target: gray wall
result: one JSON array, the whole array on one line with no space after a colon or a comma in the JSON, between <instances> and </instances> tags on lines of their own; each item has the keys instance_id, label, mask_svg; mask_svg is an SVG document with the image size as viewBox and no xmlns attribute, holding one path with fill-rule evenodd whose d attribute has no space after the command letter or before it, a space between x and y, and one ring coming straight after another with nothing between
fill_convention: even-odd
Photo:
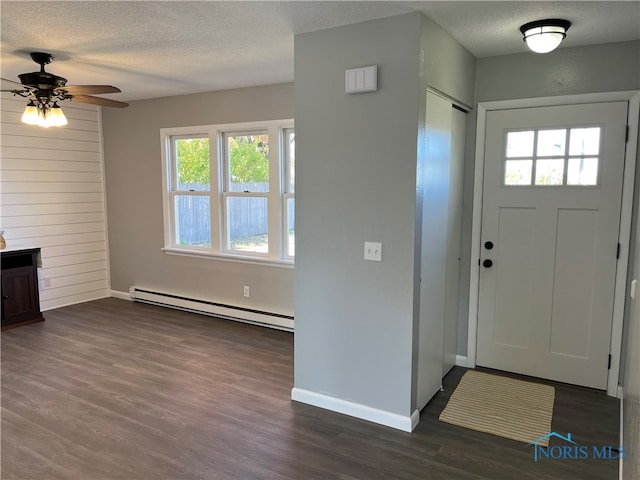
<instances>
[{"instance_id":1,"label":"gray wall","mask_svg":"<svg viewBox=\"0 0 640 480\"><path fill-rule=\"evenodd\" d=\"M636 301L629 301L628 318L626 329L627 348L623 357L626 367L624 371L623 380L624 389L623 416L624 421L623 430L623 443L627 456L623 463L623 479L628 480L640 478L640 287L636 287ZM640 236L636 235L633 252L635 260L631 264L631 277L640 281ZM640 223L640 213L636 208L635 220ZM637 196L640 196L640 182L636 187Z\"/></svg>"},{"instance_id":2,"label":"gray wall","mask_svg":"<svg viewBox=\"0 0 640 480\"><path fill-rule=\"evenodd\" d=\"M475 103L490 101L629 90L640 89L640 42L635 41L571 48L561 48L551 53L543 55L528 53L482 58L477 60ZM461 283L462 292L468 292L469 284L474 164L475 150L476 117L475 112L468 117L467 130L467 148L465 169L463 215L463 233ZM468 293L461 296L458 335L458 354L467 356L468 316Z\"/></svg>"},{"instance_id":3,"label":"gray wall","mask_svg":"<svg viewBox=\"0 0 640 480\"><path fill-rule=\"evenodd\" d=\"M474 59L435 24L416 13L295 36L295 110L297 145L297 175L296 222L297 246L295 308L296 316L295 355L295 387L406 416L415 408L419 290L421 187L417 182L418 169L424 168L424 150L419 146L423 141L426 86L431 78L438 89L469 102L473 86ZM378 64L379 91L370 94L344 95L344 69ZM363 261L363 241L383 242L382 263ZM469 72L466 81L448 81ZM446 44L442 54L431 52Z\"/></svg>"},{"instance_id":4,"label":"gray wall","mask_svg":"<svg viewBox=\"0 0 640 480\"><path fill-rule=\"evenodd\" d=\"M402 415L410 415L411 391L416 154L419 89L419 51L420 15L412 14L295 36L295 100L297 176L296 221L297 244L295 305L296 317L295 354L295 386ZM379 91L347 96L344 92L344 69L378 64ZM382 262L364 262L363 241L383 242Z\"/></svg>"},{"instance_id":5,"label":"gray wall","mask_svg":"<svg viewBox=\"0 0 640 480\"><path fill-rule=\"evenodd\" d=\"M545 55L526 53L478 59L476 81L476 101L480 102L497 100L578 94L598 92L631 90L637 88L640 74L640 57L639 42L635 41L569 48L562 48Z\"/></svg>"},{"instance_id":6,"label":"gray wall","mask_svg":"<svg viewBox=\"0 0 640 480\"><path fill-rule=\"evenodd\" d=\"M626 367L622 378L624 387L623 416L624 421L623 430L623 443L627 456L623 463L623 476L624 480L640 479L640 287L636 287L636 301L629 301L628 320L625 333L627 342L625 354L622 358ZM635 260L631 264L631 278L640 281L640 236L636 235L633 252ZM636 211L634 217L637 223L640 222L640 212ZM640 182L636 186L636 194L640 197Z\"/></svg>"},{"instance_id":7,"label":"gray wall","mask_svg":"<svg viewBox=\"0 0 640 480\"><path fill-rule=\"evenodd\" d=\"M423 225L423 208L433 208L432 202L436 199L442 186L437 184L436 176L429 175L434 169L426 152L428 142L426 124L426 110L427 88L433 88L466 105L473 105L473 99L476 59L438 25L426 16L422 16L420 47L420 98L416 190L416 203L414 269L414 328L413 336L414 362L413 378L414 394L412 409L425 401L419 398L420 391L419 384L423 385L433 366L425 364L429 358L434 358L433 352L424 352L426 345L434 345L432 336L442 337L440 320L437 305L432 306L423 304L430 298L434 299L443 294L451 294L446 291L445 275L434 268L435 264L423 271L422 266L435 251L448 247L437 243L438 234L432 230L433 225ZM419 286L430 285L429 292ZM444 318L444 323L449 326L449 318ZM468 295L461 291L461 295Z\"/></svg>"},{"instance_id":8,"label":"gray wall","mask_svg":"<svg viewBox=\"0 0 640 480\"><path fill-rule=\"evenodd\" d=\"M425 84L438 90L448 95L454 99L468 106L472 106L474 101L474 84L476 64L476 59L464 48L437 24L426 16L422 16L421 55L421 72Z\"/></svg>"},{"instance_id":9,"label":"gray wall","mask_svg":"<svg viewBox=\"0 0 640 480\"><path fill-rule=\"evenodd\" d=\"M104 144L111 279L112 290L127 292L133 285L239 306L293 315L293 269L232 262L213 259L170 255L163 253L162 173L160 128L293 118L293 84L276 85L131 102L127 109L103 109ZM251 298L243 298L243 285L251 286Z\"/></svg>"}]
</instances>

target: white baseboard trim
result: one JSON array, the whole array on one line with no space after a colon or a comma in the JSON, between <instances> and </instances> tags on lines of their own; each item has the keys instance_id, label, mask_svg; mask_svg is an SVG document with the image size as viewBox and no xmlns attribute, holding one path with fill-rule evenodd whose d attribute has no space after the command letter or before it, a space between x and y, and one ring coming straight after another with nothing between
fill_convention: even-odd
<instances>
[{"instance_id":1,"label":"white baseboard trim","mask_svg":"<svg viewBox=\"0 0 640 480\"><path fill-rule=\"evenodd\" d=\"M43 312L51 310L65 307L79 304L87 302L101 299L105 298L109 298L110 295L107 293L105 294L99 293L94 296L91 296L87 298L83 298L80 300L76 300L62 303L46 307L41 306L41 312Z\"/></svg>"},{"instance_id":2,"label":"white baseboard trim","mask_svg":"<svg viewBox=\"0 0 640 480\"><path fill-rule=\"evenodd\" d=\"M623 430L624 422L624 406L623 387L618 385L618 397L620 400L620 424L619 428L620 432L620 436L619 445L622 446L624 445L624 434ZM619 480L623 480L623 467L624 457L619 458Z\"/></svg>"},{"instance_id":3,"label":"white baseboard trim","mask_svg":"<svg viewBox=\"0 0 640 480\"><path fill-rule=\"evenodd\" d=\"M337 398L303 389L294 387L291 394L292 400L329 410L368 421L411 433L417 425L420 419L419 411L415 410L410 416L405 416L393 413Z\"/></svg>"},{"instance_id":4,"label":"white baseboard trim","mask_svg":"<svg viewBox=\"0 0 640 480\"><path fill-rule=\"evenodd\" d=\"M133 300L131 296L128 292L123 292L114 290L110 290L110 296L116 298L130 301L134 301Z\"/></svg>"},{"instance_id":5,"label":"white baseboard trim","mask_svg":"<svg viewBox=\"0 0 640 480\"><path fill-rule=\"evenodd\" d=\"M468 357L466 356L460 355L456 355L455 365L457 366L464 367L466 368L468 365Z\"/></svg>"}]
</instances>

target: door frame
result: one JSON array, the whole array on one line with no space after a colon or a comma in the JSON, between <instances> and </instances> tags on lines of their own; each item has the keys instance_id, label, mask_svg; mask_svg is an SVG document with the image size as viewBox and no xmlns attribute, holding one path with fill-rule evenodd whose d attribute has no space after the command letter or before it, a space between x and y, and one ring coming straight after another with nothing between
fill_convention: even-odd
<instances>
[{"instance_id":1,"label":"door frame","mask_svg":"<svg viewBox=\"0 0 640 480\"><path fill-rule=\"evenodd\" d=\"M632 219L633 195L634 191L640 108L640 91L622 91L585 94L485 102L478 103L477 116L474 185L471 243L467 362L467 367L476 368L480 266L475 260L480 258L481 250L481 231L486 121L487 112L491 111L524 108L624 101L628 101L629 105L627 122L629 131L625 152L620 227L619 231L620 255L617 261L611 341L610 345L611 361L607 382L607 394L616 397L620 396L618 385L627 276Z\"/></svg>"}]
</instances>

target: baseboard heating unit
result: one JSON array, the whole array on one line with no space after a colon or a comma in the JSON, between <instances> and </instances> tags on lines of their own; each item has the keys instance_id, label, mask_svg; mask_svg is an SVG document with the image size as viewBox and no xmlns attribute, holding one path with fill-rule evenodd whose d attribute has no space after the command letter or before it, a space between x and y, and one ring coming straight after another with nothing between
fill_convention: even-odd
<instances>
[{"instance_id":1,"label":"baseboard heating unit","mask_svg":"<svg viewBox=\"0 0 640 480\"><path fill-rule=\"evenodd\" d=\"M129 293L133 301L145 303L227 319L288 331L293 331L294 325L294 317L287 315L222 304L199 299L195 299L177 295L143 289L136 287L130 287Z\"/></svg>"}]
</instances>

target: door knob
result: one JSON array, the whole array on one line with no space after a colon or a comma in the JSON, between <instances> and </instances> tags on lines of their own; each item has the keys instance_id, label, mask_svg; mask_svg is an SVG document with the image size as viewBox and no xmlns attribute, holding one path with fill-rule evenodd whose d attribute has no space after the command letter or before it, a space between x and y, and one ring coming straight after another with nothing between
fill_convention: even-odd
<instances>
[{"instance_id":1,"label":"door knob","mask_svg":"<svg viewBox=\"0 0 640 480\"><path fill-rule=\"evenodd\" d=\"M492 260L488 259L486 259L483 261L483 265L485 268L489 268L492 267L493 263Z\"/></svg>"},{"instance_id":2,"label":"door knob","mask_svg":"<svg viewBox=\"0 0 640 480\"><path fill-rule=\"evenodd\" d=\"M489 241L486 241L484 245L487 250L491 250L494 246L493 242Z\"/></svg>"}]
</instances>

